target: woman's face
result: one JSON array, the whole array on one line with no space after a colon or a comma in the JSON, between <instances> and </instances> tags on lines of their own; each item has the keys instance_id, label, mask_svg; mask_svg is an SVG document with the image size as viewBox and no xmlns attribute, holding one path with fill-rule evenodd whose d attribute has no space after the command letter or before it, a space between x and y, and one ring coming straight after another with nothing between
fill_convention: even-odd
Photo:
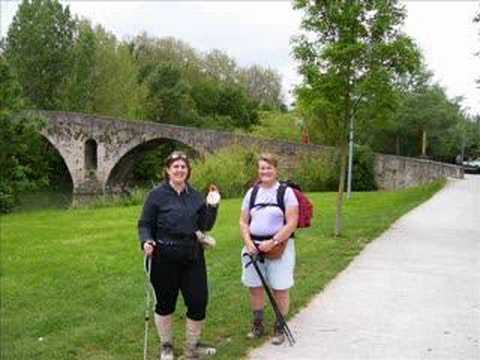
<instances>
[{"instance_id":1,"label":"woman's face","mask_svg":"<svg viewBox=\"0 0 480 360\"><path fill-rule=\"evenodd\" d=\"M186 181L188 173L188 169L187 165L185 161L181 159L178 159L171 163L167 170L168 175L171 182L178 184L184 184Z\"/></svg>"},{"instance_id":2,"label":"woman's face","mask_svg":"<svg viewBox=\"0 0 480 360\"><path fill-rule=\"evenodd\" d=\"M261 160L258 163L258 174L259 178L262 183L272 183L276 181L277 179L277 169L272 165L265 161Z\"/></svg>"}]
</instances>

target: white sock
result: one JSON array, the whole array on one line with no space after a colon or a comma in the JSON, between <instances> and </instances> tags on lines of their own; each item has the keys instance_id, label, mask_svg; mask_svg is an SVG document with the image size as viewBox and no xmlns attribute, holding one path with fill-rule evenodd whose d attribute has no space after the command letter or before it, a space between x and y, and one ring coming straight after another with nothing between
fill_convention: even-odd
<instances>
[{"instance_id":1,"label":"white sock","mask_svg":"<svg viewBox=\"0 0 480 360\"><path fill-rule=\"evenodd\" d=\"M200 339L202 329L203 321L198 321L192 320L187 318L186 323L186 344L187 348L195 348L197 345Z\"/></svg>"},{"instance_id":2,"label":"white sock","mask_svg":"<svg viewBox=\"0 0 480 360\"><path fill-rule=\"evenodd\" d=\"M172 315L170 315L162 316L155 313L155 322L159 337L162 344L167 343L173 344L172 343L173 339L172 338Z\"/></svg>"}]
</instances>

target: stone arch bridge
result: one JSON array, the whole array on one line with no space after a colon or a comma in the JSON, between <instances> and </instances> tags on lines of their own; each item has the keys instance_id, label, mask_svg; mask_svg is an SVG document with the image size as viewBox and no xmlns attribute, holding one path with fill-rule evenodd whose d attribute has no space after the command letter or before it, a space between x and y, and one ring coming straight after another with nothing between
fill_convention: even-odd
<instances>
[{"instance_id":1,"label":"stone arch bridge","mask_svg":"<svg viewBox=\"0 0 480 360\"><path fill-rule=\"evenodd\" d=\"M41 132L61 155L69 171L73 184L73 196L82 195L91 196L105 193L111 184L120 183L133 167L134 163L146 153L164 142L173 141L189 146L201 156L214 152L224 147L236 144L249 148L254 147L265 151L269 151L279 155L282 167L289 167L302 154L308 154L324 152L332 148L316 145L309 145L267 140L244 135L218 131L149 122L127 121L107 117L75 113L42 111L38 113L48 122Z\"/></svg>"},{"instance_id":2,"label":"stone arch bridge","mask_svg":"<svg viewBox=\"0 0 480 360\"><path fill-rule=\"evenodd\" d=\"M187 145L201 156L235 144L247 148L254 148L260 151L270 151L280 158L280 168L291 169L303 158L329 156L333 154L334 149L326 146L302 144L262 139L250 136L226 132L156 123L128 121L106 117L76 113L42 111L38 113L48 122L41 132L58 151L62 157L70 174L73 184L73 192L74 198L93 196L107 192L110 184L121 183L122 179L131 171L135 162L147 152L165 142L173 141ZM379 188L390 190L412 186L447 177L463 178L463 167L427 160L380 154L376 154L375 165L375 179Z\"/></svg>"}]
</instances>

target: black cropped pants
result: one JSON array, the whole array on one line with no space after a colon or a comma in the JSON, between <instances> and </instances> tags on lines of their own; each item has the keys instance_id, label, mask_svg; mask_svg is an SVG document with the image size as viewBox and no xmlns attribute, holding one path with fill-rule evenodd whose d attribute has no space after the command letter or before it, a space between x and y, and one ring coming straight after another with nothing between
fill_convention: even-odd
<instances>
[{"instance_id":1,"label":"black cropped pants","mask_svg":"<svg viewBox=\"0 0 480 360\"><path fill-rule=\"evenodd\" d=\"M171 314L175 311L179 291L181 291L187 311L186 315L189 319L199 321L204 319L206 315L206 309L208 301L208 292L206 266L203 250L199 252L195 258L186 260L173 259L165 257L160 254L152 258L151 280L156 296L156 301L155 312L163 316Z\"/></svg>"}]
</instances>

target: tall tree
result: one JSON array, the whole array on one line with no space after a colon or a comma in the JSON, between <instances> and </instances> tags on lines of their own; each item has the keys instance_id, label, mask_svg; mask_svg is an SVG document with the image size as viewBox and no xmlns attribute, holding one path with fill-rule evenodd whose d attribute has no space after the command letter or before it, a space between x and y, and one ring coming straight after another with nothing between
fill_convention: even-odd
<instances>
[{"instance_id":1,"label":"tall tree","mask_svg":"<svg viewBox=\"0 0 480 360\"><path fill-rule=\"evenodd\" d=\"M202 66L202 70L209 76L213 78L218 81L226 83L234 83L238 82L238 68L235 60L220 50L215 49L206 53L203 59Z\"/></svg>"},{"instance_id":2,"label":"tall tree","mask_svg":"<svg viewBox=\"0 0 480 360\"><path fill-rule=\"evenodd\" d=\"M74 24L68 6L64 8L58 0L24 0L19 6L8 31L6 42L5 55L16 73L24 93L34 106L41 109L58 109L63 108L63 102L65 82L71 70Z\"/></svg>"},{"instance_id":3,"label":"tall tree","mask_svg":"<svg viewBox=\"0 0 480 360\"><path fill-rule=\"evenodd\" d=\"M299 70L304 78L302 85L297 88L298 105L306 116L321 124L328 132L331 141L336 144L339 151L340 163L339 188L337 198L335 234L340 235L342 227L342 213L347 157L347 135L350 122L360 109L372 109L368 112L378 118L384 117L387 112L392 111L392 99L396 82L401 74L414 70L418 64L418 51L411 39L401 32L401 26L406 15L404 9L397 0L294 0L294 8L304 11L301 27L308 33L298 36L294 41L294 53L300 64Z\"/></svg>"},{"instance_id":4,"label":"tall tree","mask_svg":"<svg viewBox=\"0 0 480 360\"><path fill-rule=\"evenodd\" d=\"M38 131L42 123L23 114L19 116L17 113L24 108L24 100L21 95L21 88L14 74L4 56L0 53L0 110L0 213L10 211L18 202L20 193L34 190L48 184L48 170L49 164L45 154L44 143Z\"/></svg>"},{"instance_id":5,"label":"tall tree","mask_svg":"<svg viewBox=\"0 0 480 360\"><path fill-rule=\"evenodd\" d=\"M157 65L147 79L148 94L146 106L146 115L149 120L180 125L193 125L198 119L194 102L190 95L190 87L188 83L182 79L180 69L174 65L169 63Z\"/></svg>"},{"instance_id":6,"label":"tall tree","mask_svg":"<svg viewBox=\"0 0 480 360\"><path fill-rule=\"evenodd\" d=\"M459 122L462 115L458 99L452 101L448 99L443 89L438 85L431 85L419 91L413 92L406 95L399 110L397 119L400 125L406 130L407 134L413 142L411 147L406 155L412 156L431 157L437 154L439 155L446 153L442 144L449 136L448 131L454 131L456 124Z\"/></svg>"},{"instance_id":7,"label":"tall tree","mask_svg":"<svg viewBox=\"0 0 480 360\"><path fill-rule=\"evenodd\" d=\"M237 67L235 61L225 53L219 50L213 50L204 54L198 52L186 43L170 37L157 39L150 37L145 33L132 40L131 46L139 71L139 82L145 85L148 93L144 107L147 119L162 121L178 124L212 128L233 128L237 127L248 128L257 122L258 116L256 112L259 103L247 90L246 82L240 80L239 75L244 69Z\"/></svg>"},{"instance_id":8,"label":"tall tree","mask_svg":"<svg viewBox=\"0 0 480 360\"><path fill-rule=\"evenodd\" d=\"M146 89L142 84L138 84L139 70L128 43L119 42L113 34L107 31L99 25L94 28L95 40L95 57L94 90L92 112L107 115L133 119L144 118L143 104L146 97Z\"/></svg>"},{"instance_id":9,"label":"tall tree","mask_svg":"<svg viewBox=\"0 0 480 360\"><path fill-rule=\"evenodd\" d=\"M253 65L239 71L239 75L240 83L246 88L249 95L259 103L260 108L267 110L275 110L283 108L283 103L281 91L281 76L274 70L257 65Z\"/></svg>"},{"instance_id":10,"label":"tall tree","mask_svg":"<svg viewBox=\"0 0 480 360\"><path fill-rule=\"evenodd\" d=\"M386 153L401 155L410 136L410 130L404 120L403 111L407 106L406 103L413 93L421 93L425 91L430 84L432 74L423 63L413 72L404 74L398 78L390 100L393 111L387 112L385 118L379 118L366 113L360 109L360 114L357 115L358 121L356 125L356 138L359 143L367 144L375 151ZM415 150L410 156L417 156ZM371 111L376 109L368 109Z\"/></svg>"},{"instance_id":11,"label":"tall tree","mask_svg":"<svg viewBox=\"0 0 480 360\"><path fill-rule=\"evenodd\" d=\"M94 101L95 89L95 84L96 62L95 56L97 47L95 34L89 21L85 20L77 20L74 35L74 45L72 49L72 68L66 82L65 97L65 109L71 111L88 113L92 111Z\"/></svg>"},{"instance_id":12,"label":"tall tree","mask_svg":"<svg viewBox=\"0 0 480 360\"><path fill-rule=\"evenodd\" d=\"M245 90L239 86L226 84L220 88L219 96L215 114L229 118L229 124L237 128L243 128L247 129L258 123L258 114L256 110L256 106L248 96Z\"/></svg>"},{"instance_id":13,"label":"tall tree","mask_svg":"<svg viewBox=\"0 0 480 360\"><path fill-rule=\"evenodd\" d=\"M197 51L185 42L172 37L159 38L149 37L146 33L142 33L131 41L132 52L139 68L139 80L143 81L155 68L158 64L173 64L182 71L182 75L189 82L194 82L200 77L205 77L201 72L201 58Z\"/></svg>"}]
</instances>

